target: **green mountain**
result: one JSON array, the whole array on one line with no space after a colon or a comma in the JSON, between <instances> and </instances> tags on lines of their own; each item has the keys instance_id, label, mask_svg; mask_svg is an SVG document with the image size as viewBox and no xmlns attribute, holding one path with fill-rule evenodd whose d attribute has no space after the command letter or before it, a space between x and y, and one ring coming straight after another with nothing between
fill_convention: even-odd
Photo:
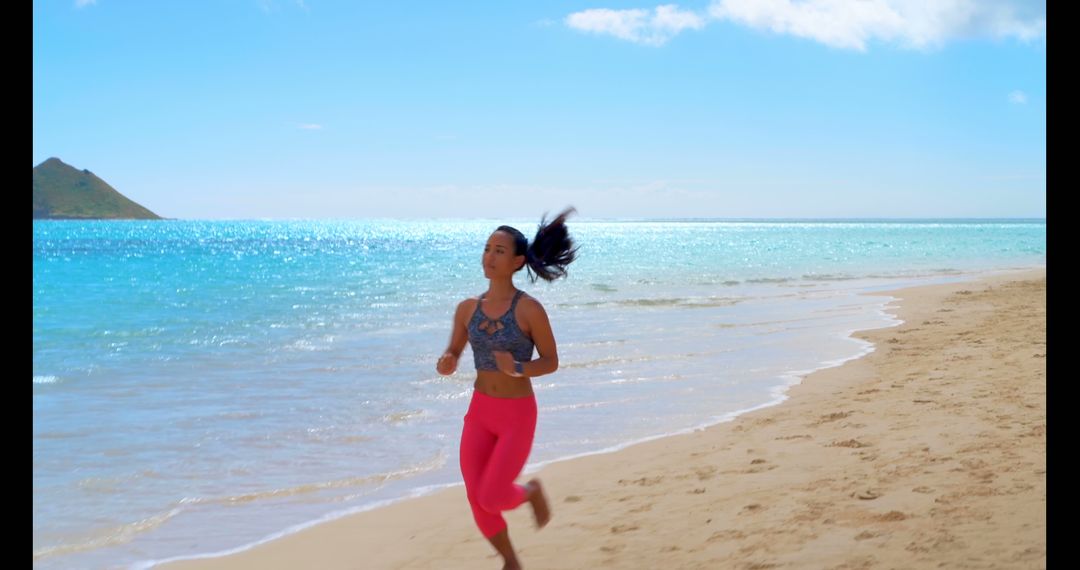
<instances>
[{"instance_id":1,"label":"green mountain","mask_svg":"<svg viewBox=\"0 0 1080 570\"><path fill-rule=\"evenodd\" d=\"M50 158L33 169L33 219L163 219L151 211L125 197L88 170L79 170L64 163L59 158Z\"/></svg>"}]
</instances>

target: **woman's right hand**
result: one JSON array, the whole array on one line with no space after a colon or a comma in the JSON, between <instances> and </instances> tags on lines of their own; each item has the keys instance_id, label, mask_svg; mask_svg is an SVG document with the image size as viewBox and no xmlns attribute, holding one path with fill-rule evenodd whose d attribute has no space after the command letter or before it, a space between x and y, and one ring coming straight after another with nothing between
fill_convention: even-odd
<instances>
[{"instance_id":1,"label":"woman's right hand","mask_svg":"<svg viewBox=\"0 0 1080 570\"><path fill-rule=\"evenodd\" d=\"M457 367L458 357L449 352L445 352L439 359L436 366L437 372L442 375L450 375L454 373Z\"/></svg>"}]
</instances>

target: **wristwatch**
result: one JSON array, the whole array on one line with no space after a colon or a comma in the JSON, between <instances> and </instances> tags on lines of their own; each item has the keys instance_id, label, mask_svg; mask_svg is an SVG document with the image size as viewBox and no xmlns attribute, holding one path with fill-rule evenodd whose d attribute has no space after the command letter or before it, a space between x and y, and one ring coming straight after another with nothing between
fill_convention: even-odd
<instances>
[{"instance_id":1,"label":"wristwatch","mask_svg":"<svg viewBox=\"0 0 1080 570\"><path fill-rule=\"evenodd\" d=\"M514 365L514 369L515 373L519 376L524 376L523 371L523 363L519 361L515 361Z\"/></svg>"}]
</instances>

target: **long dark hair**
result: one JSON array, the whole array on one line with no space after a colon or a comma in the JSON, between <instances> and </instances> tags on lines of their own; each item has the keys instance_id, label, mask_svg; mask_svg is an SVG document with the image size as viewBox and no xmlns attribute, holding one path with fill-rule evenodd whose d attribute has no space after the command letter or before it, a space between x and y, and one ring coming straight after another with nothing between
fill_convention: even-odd
<instances>
[{"instance_id":1,"label":"long dark hair","mask_svg":"<svg viewBox=\"0 0 1080 570\"><path fill-rule=\"evenodd\" d=\"M518 229L505 225L499 226L495 231L504 231L513 237L515 242L515 255L525 255L526 259L522 267L527 267L532 284L540 277L549 282L561 277L566 277L569 264L575 260L577 249L569 236L565 221L570 214L576 212L575 208L569 207L550 222L545 223L547 212L542 219L531 245Z\"/></svg>"}]
</instances>

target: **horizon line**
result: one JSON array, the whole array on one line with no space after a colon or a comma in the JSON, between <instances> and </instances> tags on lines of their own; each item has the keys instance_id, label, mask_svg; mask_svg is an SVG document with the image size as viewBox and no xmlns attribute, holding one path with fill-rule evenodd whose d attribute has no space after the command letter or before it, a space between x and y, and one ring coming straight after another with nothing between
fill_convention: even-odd
<instances>
[{"instance_id":1,"label":"horizon line","mask_svg":"<svg viewBox=\"0 0 1080 570\"><path fill-rule=\"evenodd\" d=\"M586 217L574 218L573 222L583 223L592 222L892 222L915 221L1046 221L1046 217L873 217L737 217L733 218L713 217L672 217ZM33 221L104 221L141 222L166 221L364 221L480 221L488 220L531 219L519 216L451 217L417 217L376 216L372 217L328 217L324 218L302 217L248 217L226 218L180 218L162 217L158 219L56 219L38 218Z\"/></svg>"}]
</instances>

